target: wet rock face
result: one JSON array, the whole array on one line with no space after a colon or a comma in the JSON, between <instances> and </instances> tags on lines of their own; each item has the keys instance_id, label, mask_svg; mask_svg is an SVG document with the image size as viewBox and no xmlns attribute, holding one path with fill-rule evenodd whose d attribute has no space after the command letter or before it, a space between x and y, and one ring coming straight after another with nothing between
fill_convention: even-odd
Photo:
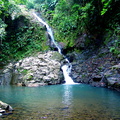
<instances>
[{"instance_id":1,"label":"wet rock face","mask_svg":"<svg viewBox=\"0 0 120 120\"><path fill-rule=\"evenodd\" d=\"M11 81L12 77L13 68L13 64L11 62L9 65L4 68L6 69L0 70L0 85L9 85Z\"/></svg>"},{"instance_id":2,"label":"wet rock face","mask_svg":"<svg viewBox=\"0 0 120 120\"><path fill-rule=\"evenodd\" d=\"M60 84L63 79L63 75L61 70L60 72L60 68L61 66L60 62L63 58L62 55L61 55L57 52L53 51L49 51L49 52L42 54L44 53L39 53L34 57L29 57L19 61L17 63L13 64L12 63L10 70L7 66L6 69L3 71L9 71L11 72L5 72L5 73L0 81L1 81L1 84L4 83L5 80L7 81L8 79L2 79L6 77L4 76L10 77L9 78L9 83L14 84L18 84L20 86L30 86L30 87L34 86L37 87L35 86L58 84ZM10 75L8 76L8 74L6 73L9 73Z\"/></svg>"},{"instance_id":3,"label":"wet rock face","mask_svg":"<svg viewBox=\"0 0 120 120\"><path fill-rule=\"evenodd\" d=\"M118 64L113 66L108 69L104 74L107 80L108 84L108 88L110 88L114 89L118 91L120 91L120 63Z\"/></svg>"},{"instance_id":4,"label":"wet rock face","mask_svg":"<svg viewBox=\"0 0 120 120\"><path fill-rule=\"evenodd\" d=\"M82 54L72 53L68 55L73 57L71 58L74 58L72 62L72 72L71 74L74 81L76 82L89 84L96 87L106 87L120 91L120 61L113 58L113 57L110 53L106 53L108 51L103 49L103 51L101 52L105 51L105 53L100 53L94 54L89 56Z\"/></svg>"}]
</instances>

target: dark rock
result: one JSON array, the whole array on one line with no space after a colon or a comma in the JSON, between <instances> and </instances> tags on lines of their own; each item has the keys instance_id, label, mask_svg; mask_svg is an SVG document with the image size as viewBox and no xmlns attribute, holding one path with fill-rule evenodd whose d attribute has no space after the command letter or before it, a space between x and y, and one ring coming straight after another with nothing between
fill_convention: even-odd
<instances>
[{"instance_id":1,"label":"dark rock","mask_svg":"<svg viewBox=\"0 0 120 120\"><path fill-rule=\"evenodd\" d=\"M10 111L13 111L13 108L9 105L8 104L1 101L0 102L0 108Z\"/></svg>"},{"instance_id":2,"label":"dark rock","mask_svg":"<svg viewBox=\"0 0 120 120\"><path fill-rule=\"evenodd\" d=\"M68 105L67 107L59 108L62 110L64 110L69 109Z\"/></svg>"},{"instance_id":3,"label":"dark rock","mask_svg":"<svg viewBox=\"0 0 120 120\"><path fill-rule=\"evenodd\" d=\"M102 78L101 76L96 76L92 78L94 82L100 82Z\"/></svg>"},{"instance_id":4,"label":"dark rock","mask_svg":"<svg viewBox=\"0 0 120 120\"><path fill-rule=\"evenodd\" d=\"M5 113L6 111L2 109L0 109L0 113Z\"/></svg>"},{"instance_id":5,"label":"dark rock","mask_svg":"<svg viewBox=\"0 0 120 120\"><path fill-rule=\"evenodd\" d=\"M120 62L119 64L112 66L107 70L104 74L107 80L108 84L108 88L114 89L118 91L120 91L120 75L119 71L120 67Z\"/></svg>"},{"instance_id":6,"label":"dark rock","mask_svg":"<svg viewBox=\"0 0 120 120\"><path fill-rule=\"evenodd\" d=\"M98 87L106 87L120 91L120 63L119 59L114 58L110 52L109 54L109 49L104 48L102 47L99 53L99 50L93 52L93 51L84 52L80 54L81 53L74 53L74 57L72 52L67 55L72 56L73 56L72 69L72 78L73 78L75 82L84 83L90 84L90 85Z\"/></svg>"},{"instance_id":7,"label":"dark rock","mask_svg":"<svg viewBox=\"0 0 120 120\"><path fill-rule=\"evenodd\" d=\"M3 115L9 115L14 113L11 112L6 112L8 113L3 113Z\"/></svg>"},{"instance_id":8,"label":"dark rock","mask_svg":"<svg viewBox=\"0 0 120 120\"><path fill-rule=\"evenodd\" d=\"M8 104L1 101L0 102L0 116L5 115L7 115L12 114L13 108Z\"/></svg>"}]
</instances>

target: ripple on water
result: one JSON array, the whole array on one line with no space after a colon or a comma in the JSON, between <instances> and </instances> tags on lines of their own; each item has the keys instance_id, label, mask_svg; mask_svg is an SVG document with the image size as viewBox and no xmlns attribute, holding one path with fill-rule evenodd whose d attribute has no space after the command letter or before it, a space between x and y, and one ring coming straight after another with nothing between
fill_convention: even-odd
<instances>
[{"instance_id":1,"label":"ripple on water","mask_svg":"<svg viewBox=\"0 0 120 120\"><path fill-rule=\"evenodd\" d=\"M34 88L16 87L12 87L4 89L0 88L4 92L0 92L1 100L6 102L10 104L14 109L13 114L9 115L4 115L0 117L0 119L7 120L32 120L30 119L36 120L40 120L44 119L49 120L116 120L120 119L120 100L119 102L120 97L120 93L103 88L96 88L85 85L79 84L81 85L71 85L65 86L67 85L46 86L38 88Z\"/></svg>"}]
</instances>

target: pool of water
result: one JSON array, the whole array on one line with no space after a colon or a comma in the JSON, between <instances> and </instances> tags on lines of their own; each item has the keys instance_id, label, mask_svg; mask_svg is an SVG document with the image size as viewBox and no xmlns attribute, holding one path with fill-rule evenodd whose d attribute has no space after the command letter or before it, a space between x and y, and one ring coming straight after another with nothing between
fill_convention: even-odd
<instances>
[{"instance_id":1,"label":"pool of water","mask_svg":"<svg viewBox=\"0 0 120 120\"><path fill-rule=\"evenodd\" d=\"M26 87L6 86L0 86L0 100L5 102L9 104L13 107L15 111L11 114L6 116L7 115L3 115L0 119L7 120L40 120L44 119L49 120L120 120L120 93L118 92L103 88L100 88L92 87L88 85L81 84L78 84L74 85L55 85L32 88Z\"/></svg>"}]
</instances>

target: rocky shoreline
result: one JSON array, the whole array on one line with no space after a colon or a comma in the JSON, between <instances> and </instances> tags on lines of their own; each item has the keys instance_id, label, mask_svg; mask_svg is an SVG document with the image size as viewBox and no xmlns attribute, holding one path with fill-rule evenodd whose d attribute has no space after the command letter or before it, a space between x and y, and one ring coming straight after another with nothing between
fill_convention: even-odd
<instances>
[{"instance_id":1,"label":"rocky shoreline","mask_svg":"<svg viewBox=\"0 0 120 120\"><path fill-rule=\"evenodd\" d=\"M61 67L64 63L65 60L64 60L63 56L56 51L49 51L45 53L38 53L37 55L30 57L24 58L24 59L17 62L11 63L4 68L4 69L0 71L0 85L6 85L10 84L14 85L31 87L35 87L47 85L53 85L60 84L64 83L64 79ZM89 84L96 87L103 87L110 88L115 90L120 91L120 60L112 55L107 48L101 48L102 50L103 51L99 50L86 53L85 52L81 53L82 54L73 52L66 55L69 59L72 65L71 77L72 77L75 82Z\"/></svg>"},{"instance_id":2,"label":"rocky shoreline","mask_svg":"<svg viewBox=\"0 0 120 120\"><path fill-rule=\"evenodd\" d=\"M89 53L91 52L79 54L74 53L69 55L72 59L72 70L71 75L75 82L83 83L93 85L91 86L98 87L104 87L116 90L120 92L120 59L115 57L111 54L107 48L100 48L100 52L99 50Z\"/></svg>"},{"instance_id":3,"label":"rocky shoreline","mask_svg":"<svg viewBox=\"0 0 120 120\"><path fill-rule=\"evenodd\" d=\"M8 104L1 101L0 102L0 116L5 115L12 114L13 108Z\"/></svg>"}]
</instances>

